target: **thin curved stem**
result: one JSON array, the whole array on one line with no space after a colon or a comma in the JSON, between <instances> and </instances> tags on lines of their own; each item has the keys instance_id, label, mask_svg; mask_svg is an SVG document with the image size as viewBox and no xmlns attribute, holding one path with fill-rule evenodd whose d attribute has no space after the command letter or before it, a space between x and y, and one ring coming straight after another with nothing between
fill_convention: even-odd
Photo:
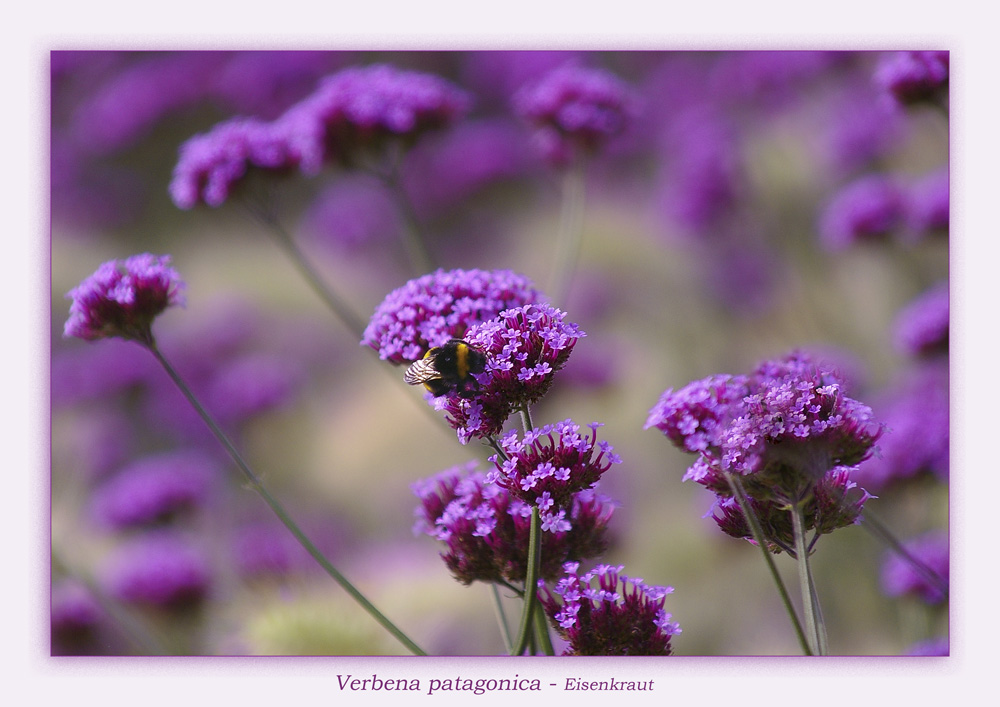
<instances>
[{"instance_id":1,"label":"thin curved stem","mask_svg":"<svg viewBox=\"0 0 1000 707\"><path fill-rule=\"evenodd\" d=\"M123 610L117 603L108 599L96 584L90 579L71 569L56 549L51 548L51 569L81 584L93 599L121 631L122 635L143 655L180 655L177 650L168 647L168 641L155 629L146 622L142 622L129 612Z\"/></svg>"},{"instance_id":2,"label":"thin curved stem","mask_svg":"<svg viewBox=\"0 0 1000 707\"><path fill-rule=\"evenodd\" d=\"M568 167L563 176L563 186L562 203L557 244L549 291L554 302L564 303L569 291L573 275L576 269L582 242L583 217L586 197L585 182L585 168L582 160L578 160Z\"/></svg>"},{"instance_id":3,"label":"thin curved stem","mask_svg":"<svg viewBox=\"0 0 1000 707\"><path fill-rule=\"evenodd\" d=\"M246 479L303 547L326 572L332 578L380 624L402 643L408 650L417 655L427 655L423 651L386 617L357 589L335 568L288 514L280 503L268 491L254 472L249 467L233 444L210 415L204 408L174 368L159 350L154 341L146 346L164 368L167 373L228 453Z\"/></svg>"},{"instance_id":4,"label":"thin curved stem","mask_svg":"<svg viewBox=\"0 0 1000 707\"><path fill-rule=\"evenodd\" d=\"M766 564L778 590L781 599L790 618L798 640L805 654L809 656L813 654L787 590L769 551L759 522L749 505L747 498L740 482L729 472L725 476L743 515L751 531L751 535L761 551Z\"/></svg>"},{"instance_id":5,"label":"thin curved stem","mask_svg":"<svg viewBox=\"0 0 1000 707\"><path fill-rule=\"evenodd\" d=\"M271 212L265 208L256 208L248 203L247 206L254 217L263 224L274 242L283 250L308 284L334 314L359 341L364 337L365 324L353 310L333 289L328 286L290 235Z\"/></svg>"},{"instance_id":6,"label":"thin curved stem","mask_svg":"<svg viewBox=\"0 0 1000 707\"><path fill-rule=\"evenodd\" d=\"M501 633L504 643L505 649L510 656L512 653L513 643L506 617L503 607L498 585L492 582L490 585L494 609L497 621L501 629Z\"/></svg>"},{"instance_id":7,"label":"thin curved stem","mask_svg":"<svg viewBox=\"0 0 1000 707\"><path fill-rule=\"evenodd\" d=\"M549 629L546 615L542 604L538 603L535 608L535 618L534 622L536 635L536 641L545 655L552 656L555 654L554 648L549 633Z\"/></svg>"},{"instance_id":8,"label":"thin curved stem","mask_svg":"<svg viewBox=\"0 0 1000 707\"><path fill-rule=\"evenodd\" d=\"M398 168L395 163L390 168L383 170L375 168L370 170L382 183L388 191L403 222L401 232L401 240L412 269L417 276L428 273L435 269L435 263L430 253L413 204L402 185Z\"/></svg>"},{"instance_id":9,"label":"thin curved stem","mask_svg":"<svg viewBox=\"0 0 1000 707\"><path fill-rule=\"evenodd\" d=\"M534 426L531 418L529 406L526 401L519 406L519 410L521 418L523 431L526 432L530 431Z\"/></svg>"},{"instance_id":10,"label":"thin curved stem","mask_svg":"<svg viewBox=\"0 0 1000 707\"><path fill-rule=\"evenodd\" d=\"M865 528L890 549L901 557L926 581L931 584L947 598L949 591L948 581L912 554L876 516L866 509L862 516L862 524Z\"/></svg>"},{"instance_id":11,"label":"thin curved stem","mask_svg":"<svg viewBox=\"0 0 1000 707\"><path fill-rule=\"evenodd\" d=\"M524 601L519 632L511 655L522 655L527 647L532 633L532 628L537 600L537 581L540 569L541 551L541 528L539 508L533 505L530 522L529 541L526 572Z\"/></svg>"},{"instance_id":12,"label":"thin curved stem","mask_svg":"<svg viewBox=\"0 0 1000 707\"><path fill-rule=\"evenodd\" d=\"M799 502L791 505L790 511L792 515L793 529L797 557L796 560L802 597L804 616L810 647L815 655L826 655L826 634L818 599L809 563L809 554L806 544L806 534L803 513L803 504Z\"/></svg>"}]
</instances>

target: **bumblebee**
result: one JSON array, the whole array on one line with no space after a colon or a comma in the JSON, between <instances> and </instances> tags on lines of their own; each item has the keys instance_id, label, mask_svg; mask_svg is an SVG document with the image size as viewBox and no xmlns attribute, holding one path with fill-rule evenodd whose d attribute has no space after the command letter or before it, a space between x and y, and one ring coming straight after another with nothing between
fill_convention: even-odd
<instances>
[{"instance_id":1,"label":"bumblebee","mask_svg":"<svg viewBox=\"0 0 1000 707\"><path fill-rule=\"evenodd\" d=\"M488 356L459 339L451 339L442 346L431 348L423 358L412 363L404 374L404 381L411 385L421 384L436 397L452 394L465 398L471 397L478 388L478 383L472 374L485 371Z\"/></svg>"}]
</instances>

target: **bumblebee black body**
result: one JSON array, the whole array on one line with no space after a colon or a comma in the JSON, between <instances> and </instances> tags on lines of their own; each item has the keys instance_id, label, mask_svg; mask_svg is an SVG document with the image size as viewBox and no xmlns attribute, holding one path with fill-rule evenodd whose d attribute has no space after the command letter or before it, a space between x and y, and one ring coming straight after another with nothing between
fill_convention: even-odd
<instances>
[{"instance_id":1,"label":"bumblebee black body","mask_svg":"<svg viewBox=\"0 0 1000 707\"><path fill-rule=\"evenodd\" d=\"M486 369L487 356L460 339L451 339L442 346L431 348L423 358L411 364L404 374L404 381L411 385L421 384L436 397L452 394L465 398L471 397L478 388L478 383L472 374L481 373Z\"/></svg>"}]
</instances>

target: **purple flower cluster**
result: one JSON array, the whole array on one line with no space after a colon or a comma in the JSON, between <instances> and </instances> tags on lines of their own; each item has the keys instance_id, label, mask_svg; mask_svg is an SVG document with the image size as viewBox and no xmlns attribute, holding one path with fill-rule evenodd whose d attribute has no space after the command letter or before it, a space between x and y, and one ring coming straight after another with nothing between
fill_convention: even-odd
<instances>
[{"instance_id":1,"label":"purple flower cluster","mask_svg":"<svg viewBox=\"0 0 1000 707\"><path fill-rule=\"evenodd\" d=\"M83 585L71 580L65 580L52 586L50 605L50 614L52 649L54 655L84 654L93 650L90 645L102 617L100 608L89 592Z\"/></svg>"},{"instance_id":2,"label":"purple flower cluster","mask_svg":"<svg viewBox=\"0 0 1000 707\"><path fill-rule=\"evenodd\" d=\"M522 88L514 97L514 107L517 113L536 127L535 137L545 157L555 165L564 165L573 159L574 148L592 153L599 149L611 138L623 132L632 118L637 114L637 99L627 85L608 71L568 64L551 71L540 80Z\"/></svg>"},{"instance_id":3,"label":"purple flower cluster","mask_svg":"<svg viewBox=\"0 0 1000 707\"><path fill-rule=\"evenodd\" d=\"M881 585L886 595L892 597L913 596L928 604L940 604L946 597L942 588L931 582L913 567L912 562L892 553L886 557L881 574ZM947 536L942 532L933 531L904 543L906 550L946 582L949 576L949 544Z\"/></svg>"},{"instance_id":4,"label":"purple flower cluster","mask_svg":"<svg viewBox=\"0 0 1000 707\"><path fill-rule=\"evenodd\" d=\"M237 529L233 542L233 551L238 571L244 578L258 578L268 576L284 576L303 560L301 547L283 526L276 527L270 523L257 522L245 524Z\"/></svg>"},{"instance_id":5,"label":"purple flower cluster","mask_svg":"<svg viewBox=\"0 0 1000 707\"><path fill-rule=\"evenodd\" d=\"M485 372L475 375L479 387L478 392L470 399L454 396L437 398L435 406L445 410L448 422L456 430L463 445L472 437L491 437L500 433L506 420L516 409L539 400L551 387L555 375L566 363L577 341L585 335L576 324L565 321L565 313L546 304L528 304L503 311L498 316L471 327L465 336L469 345L484 353L488 361Z\"/></svg>"},{"instance_id":6,"label":"purple flower cluster","mask_svg":"<svg viewBox=\"0 0 1000 707\"><path fill-rule=\"evenodd\" d=\"M206 404L214 410L222 423L241 423L261 413L277 409L289 403L297 392L302 389L305 379L301 367L284 355L258 353L239 356L227 361L208 383L205 395Z\"/></svg>"},{"instance_id":7,"label":"purple flower cluster","mask_svg":"<svg viewBox=\"0 0 1000 707\"><path fill-rule=\"evenodd\" d=\"M307 174L317 174L325 162L336 161L346 166L353 166L366 153L371 154L384 148L387 143L397 141L408 146L425 133L447 126L463 115L469 107L470 99L465 93L446 80L429 74L400 70L388 65L373 65L345 69L324 79L312 94L290 108L275 122L275 127L299 157L301 170Z\"/></svg>"},{"instance_id":8,"label":"purple flower cluster","mask_svg":"<svg viewBox=\"0 0 1000 707\"><path fill-rule=\"evenodd\" d=\"M948 360L937 361L929 361L907 372L900 382L885 392L880 400L875 401L876 408L886 427L886 434L879 440L879 454L871 457L859 466L854 475L855 480L875 492L893 483L930 474L945 480L949 472L950 428L950 405Z\"/></svg>"},{"instance_id":9,"label":"purple flower cluster","mask_svg":"<svg viewBox=\"0 0 1000 707\"><path fill-rule=\"evenodd\" d=\"M106 582L110 595L123 602L178 611L196 608L207 595L211 584L211 574L205 557L190 542L179 535L163 531L146 534L121 548L111 560L106 571Z\"/></svg>"},{"instance_id":10,"label":"purple flower cluster","mask_svg":"<svg viewBox=\"0 0 1000 707\"><path fill-rule=\"evenodd\" d=\"M651 409L644 428L656 427L679 448L688 453L703 453L718 445L718 440L725 428L731 421L730 416L748 393L746 377L721 374L691 383L679 390L667 389L655 406Z\"/></svg>"},{"instance_id":11,"label":"purple flower cluster","mask_svg":"<svg viewBox=\"0 0 1000 707\"><path fill-rule=\"evenodd\" d=\"M717 239L721 224L725 224L737 211L747 188L740 138L734 126L716 111L702 106L686 109L673 119L663 137L666 168L662 178L662 208L668 218L694 236L703 236Z\"/></svg>"},{"instance_id":12,"label":"purple flower cluster","mask_svg":"<svg viewBox=\"0 0 1000 707\"><path fill-rule=\"evenodd\" d=\"M175 452L150 456L134 461L96 491L93 500L93 510L99 520L110 527L119 529L160 524L168 521L184 511L194 508L203 502L209 485L218 472L215 463L203 454L195 452Z\"/></svg>"},{"instance_id":13,"label":"purple flower cluster","mask_svg":"<svg viewBox=\"0 0 1000 707\"><path fill-rule=\"evenodd\" d=\"M875 174L860 178L841 189L830 201L821 214L819 225L819 233L822 244L830 251L838 251L860 242L885 240L900 229L905 223L907 205L904 190L891 178L884 175Z\"/></svg>"},{"instance_id":14,"label":"purple flower cluster","mask_svg":"<svg viewBox=\"0 0 1000 707\"><path fill-rule=\"evenodd\" d=\"M390 293L376 309L364 333L361 343L378 351L380 358L396 364L411 363L423 357L430 348L442 345L452 338L463 338L473 325L493 319L505 310L541 301L541 295L527 278L508 270L485 271L476 269L468 270L455 269L450 271L439 270L410 281Z\"/></svg>"},{"instance_id":15,"label":"purple flower cluster","mask_svg":"<svg viewBox=\"0 0 1000 707\"><path fill-rule=\"evenodd\" d=\"M868 494L852 482L845 467L853 467L868 457L882 432L869 407L843 394L841 382L830 367L816 363L805 353L794 353L780 360L764 362L750 377L714 376L690 384L676 392L669 388L651 410L645 426L660 429L680 450L699 455L684 476L704 486L719 496L717 523L727 532L733 531L739 538L747 535L744 521L734 515L738 512L726 474L739 475L762 521L793 503L804 503L807 526L825 532L856 521ZM785 536L779 531L771 540L780 542Z\"/></svg>"},{"instance_id":16,"label":"purple flower cluster","mask_svg":"<svg viewBox=\"0 0 1000 707\"><path fill-rule=\"evenodd\" d=\"M215 207L224 203L251 168L281 173L297 168L307 175L317 174L326 162L335 160L348 167L354 166L361 154L377 151L390 141L397 140L408 146L425 132L448 125L465 112L468 102L466 95L443 79L432 75L398 70L385 64L345 69L322 80L316 90L273 121L238 117L220 123L207 133L194 136L182 145L170 187L171 196L178 207L188 209L201 202Z\"/></svg>"},{"instance_id":17,"label":"purple flower cluster","mask_svg":"<svg viewBox=\"0 0 1000 707\"><path fill-rule=\"evenodd\" d=\"M171 257L139 254L120 261L114 260L103 263L96 272L67 294L71 300L70 315L65 325L64 336L92 340L108 337L118 337L134 340L147 345L153 342L151 328L153 320L168 307L183 304L182 290L184 285L176 271L168 265Z\"/></svg>"},{"instance_id":18,"label":"purple flower cluster","mask_svg":"<svg viewBox=\"0 0 1000 707\"><path fill-rule=\"evenodd\" d=\"M814 485L811 496L803 506L804 527L814 533L812 543L821 535L830 533L837 529L860 523L864 503L873 496L853 481L857 467L837 467L826 474ZM750 509L760 524L769 551L776 553L782 551L790 552L794 545L794 530L791 516L784 505L768 501L748 498ZM754 542L751 529L735 498L718 496L712 510L712 516L719 528L729 536Z\"/></svg>"},{"instance_id":19,"label":"purple flower cluster","mask_svg":"<svg viewBox=\"0 0 1000 707\"><path fill-rule=\"evenodd\" d=\"M74 111L72 128L74 139L89 150L98 153L110 153L124 148L150 132L153 126L165 116L196 104L208 95L212 78L224 60L224 53L203 51L195 52L185 51L144 57L112 75L84 102Z\"/></svg>"},{"instance_id":20,"label":"purple flower cluster","mask_svg":"<svg viewBox=\"0 0 1000 707\"><path fill-rule=\"evenodd\" d=\"M874 78L876 83L891 94L900 103L906 105L939 100L947 90L949 75L949 51L906 51L891 54L885 57L878 67Z\"/></svg>"},{"instance_id":21,"label":"purple flower cluster","mask_svg":"<svg viewBox=\"0 0 1000 707\"><path fill-rule=\"evenodd\" d=\"M880 99L880 90L869 82L852 81L836 93L825 108L825 117L821 128L824 134L824 150L828 162L837 175L859 174L873 168L899 147L906 132L905 116L893 105Z\"/></svg>"},{"instance_id":22,"label":"purple flower cluster","mask_svg":"<svg viewBox=\"0 0 1000 707\"><path fill-rule=\"evenodd\" d=\"M582 575L578 573L579 563L571 562L564 565L565 575L552 590L543 587L541 598L545 610L559 634L570 643L563 655L610 656L628 655L665 656L672 654L671 637L682 632L680 627L665 610L665 597L674 591L672 587L646 585L641 578L632 578L622 574L623 566L600 565ZM591 584L596 578L597 586Z\"/></svg>"},{"instance_id":23,"label":"purple flower cluster","mask_svg":"<svg viewBox=\"0 0 1000 707\"><path fill-rule=\"evenodd\" d=\"M305 218L306 229L314 240L334 253L359 252L371 249L388 242L398 234L400 227L395 207L388 193L374 180L358 175L359 179L346 176L322 191L310 207Z\"/></svg>"},{"instance_id":24,"label":"purple flower cluster","mask_svg":"<svg viewBox=\"0 0 1000 707\"><path fill-rule=\"evenodd\" d=\"M935 285L920 295L900 311L894 323L894 337L897 349L911 355L924 357L947 353L949 342L949 327L950 315L948 282L944 281Z\"/></svg>"},{"instance_id":25,"label":"purple flower cluster","mask_svg":"<svg viewBox=\"0 0 1000 707\"><path fill-rule=\"evenodd\" d=\"M922 234L948 231L950 224L950 176L947 167L930 172L923 176L912 185L909 191L909 209L908 220L910 228L915 234Z\"/></svg>"},{"instance_id":26,"label":"purple flower cluster","mask_svg":"<svg viewBox=\"0 0 1000 707\"><path fill-rule=\"evenodd\" d=\"M841 382L831 369L818 366L806 354L795 353L781 360L764 362L751 376L748 395L742 400L740 413L727 428L720 449L721 468L745 476L753 476L755 481L780 494L782 489L771 485L789 483L789 474L804 480L807 485L818 480L833 467L855 465L867 458L883 429L875 422L869 407L843 394ZM793 493L788 500L796 500Z\"/></svg>"},{"instance_id":27,"label":"purple flower cluster","mask_svg":"<svg viewBox=\"0 0 1000 707\"><path fill-rule=\"evenodd\" d=\"M909 656L946 656L950 655L950 647L948 637L942 637L920 641L911 645L905 652L904 655Z\"/></svg>"},{"instance_id":28,"label":"purple flower cluster","mask_svg":"<svg viewBox=\"0 0 1000 707\"><path fill-rule=\"evenodd\" d=\"M520 127L511 119L465 121L440 137L415 148L403 166L404 182L417 210L431 212L454 207L491 184L526 175L531 166L531 157ZM426 175L435 175L429 180Z\"/></svg>"},{"instance_id":29,"label":"purple flower cluster","mask_svg":"<svg viewBox=\"0 0 1000 707\"><path fill-rule=\"evenodd\" d=\"M415 531L424 533L447 545L442 557L457 580L467 585L474 581L493 582L523 582L526 574L531 507L499 485L490 483L486 475L476 470L476 463L472 462L463 467L455 467L411 486L421 505L416 508ZM568 516L558 529L542 533L540 577L553 581L560 575L563 563L598 557L609 545L607 529L615 504L592 489L576 493L569 507Z\"/></svg>"},{"instance_id":30,"label":"purple flower cluster","mask_svg":"<svg viewBox=\"0 0 1000 707\"><path fill-rule=\"evenodd\" d=\"M214 207L220 206L230 197L234 189L247 175L251 168L280 172L293 169L299 164L299 157L290 149L289 145L270 123L255 119L238 117L217 124L209 132L192 137L181 146L169 190L175 205L182 209L189 209L201 203Z\"/></svg>"},{"instance_id":31,"label":"purple flower cluster","mask_svg":"<svg viewBox=\"0 0 1000 707\"><path fill-rule=\"evenodd\" d=\"M505 458L497 454L490 457L496 469L489 473L487 480L505 489L514 497L540 510L543 530L563 530L568 528L567 512L575 495L579 492L594 487L612 464L622 463L606 440L597 441L596 432L601 423L590 423L590 436L580 434L580 427L570 419L530 430L520 439L514 429L498 441Z\"/></svg>"},{"instance_id":32,"label":"purple flower cluster","mask_svg":"<svg viewBox=\"0 0 1000 707\"><path fill-rule=\"evenodd\" d=\"M240 114L274 118L296 101L300 100L310 93L321 77L344 65L345 55L339 52L294 50L290 51L255 50L233 52L213 76L211 92L214 98Z\"/></svg>"}]
</instances>

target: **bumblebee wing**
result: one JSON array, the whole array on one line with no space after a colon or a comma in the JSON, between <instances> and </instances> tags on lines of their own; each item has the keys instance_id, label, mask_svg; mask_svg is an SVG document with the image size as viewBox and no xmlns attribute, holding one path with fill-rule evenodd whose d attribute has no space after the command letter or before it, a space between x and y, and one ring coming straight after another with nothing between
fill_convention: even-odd
<instances>
[{"instance_id":1,"label":"bumblebee wing","mask_svg":"<svg viewBox=\"0 0 1000 707\"><path fill-rule=\"evenodd\" d=\"M435 369L433 357L426 357L412 363L405 372L403 378L406 383L410 385L416 385L441 378L441 374Z\"/></svg>"}]
</instances>

